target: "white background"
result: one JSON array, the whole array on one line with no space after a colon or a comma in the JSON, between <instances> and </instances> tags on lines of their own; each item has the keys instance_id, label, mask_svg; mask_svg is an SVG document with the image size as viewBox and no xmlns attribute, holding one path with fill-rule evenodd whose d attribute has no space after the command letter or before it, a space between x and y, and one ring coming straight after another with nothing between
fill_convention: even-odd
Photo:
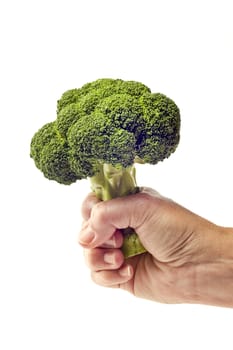
<instances>
[{"instance_id":1,"label":"white background","mask_svg":"<svg viewBox=\"0 0 233 350\"><path fill-rule=\"evenodd\" d=\"M197 213L221 225L232 226L233 170L232 166L233 68L233 27L231 1L224 0L180 1L119 0L115 1L93 0L51 0L30 1L2 0L0 7L0 139L1 146L0 171L1 176L0 263L0 349L5 350L22 349L26 350L123 349L139 347L157 349L233 349L232 333L233 310L197 305L163 305L135 298L123 291L106 289L93 285L83 259L82 250L75 241L81 224L80 209L82 201L89 189L87 180L66 187L46 180L36 168L29 156L30 140L35 131L45 123L54 120L56 115L56 101L65 90L76 87L99 78L108 77L142 81L155 92L163 92L176 101L180 108L182 116L181 142L175 154L156 167L145 166L138 167L138 184L151 186Z\"/></svg>"}]
</instances>

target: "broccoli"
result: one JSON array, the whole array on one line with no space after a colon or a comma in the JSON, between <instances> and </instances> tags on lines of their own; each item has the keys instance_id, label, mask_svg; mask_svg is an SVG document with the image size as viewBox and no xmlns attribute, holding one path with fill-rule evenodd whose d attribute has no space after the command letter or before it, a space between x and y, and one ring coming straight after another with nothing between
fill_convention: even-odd
<instances>
[{"instance_id":1,"label":"broccoli","mask_svg":"<svg viewBox=\"0 0 233 350\"><path fill-rule=\"evenodd\" d=\"M78 89L72 89L65 92L57 102L57 117L55 121L48 123L36 132L31 141L30 150L30 155L34 160L35 164L43 173L46 178L56 181L61 184L69 185L79 180L89 178L91 183L91 188L100 200L109 200L116 197L129 195L138 192L135 173L135 163L144 163L155 164L167 158L175 151L180 139L180 115L179 108L170 98L160 93L152 93L150 89L142 83L134 81L126 81L119 79L99 79L84 85ZM130 228L123 229L124 239L122 250L126 258L146 251L140 242L136 233Z\"/></svg>"}]
</instances>

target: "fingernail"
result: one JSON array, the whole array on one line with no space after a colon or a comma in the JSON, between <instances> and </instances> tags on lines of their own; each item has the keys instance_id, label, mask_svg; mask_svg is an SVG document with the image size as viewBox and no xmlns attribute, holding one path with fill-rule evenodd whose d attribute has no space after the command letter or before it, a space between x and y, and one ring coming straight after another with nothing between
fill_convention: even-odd
<instances>
[{"instance_id":1,"label":"fingernail","mask_svg":"<svg viewBox=\"0 0 233 350\"><path fill-rule=\"evenodd\" d=\"M114 254L110 253L105 253L104 256L104 262L108 263L109 264L115 264L115 258Z\"/></svg>"},{"instance_id":2,"label":"fingernail","mask_svg":"<svg viewBox=\"0 0 233 350\"><path fill-rule=\"evenodd\" d=\"M81 232L79 236L79 243L84 245L88 245L92 242L93 242L95 238L95 234L91 231L84 231L86 232Z\"/></svg>"},{"instance_id":3,"label":"fingernail","mask_svg":"<svg viewBox=\"0 0 233 350\"><path fill-rule=\"evenodd\" d=\"M128 264L127 266L125 266L119 270L119 274L123 277L130 277L131 275L131 268Z\"/></svg>"}]
</instances>

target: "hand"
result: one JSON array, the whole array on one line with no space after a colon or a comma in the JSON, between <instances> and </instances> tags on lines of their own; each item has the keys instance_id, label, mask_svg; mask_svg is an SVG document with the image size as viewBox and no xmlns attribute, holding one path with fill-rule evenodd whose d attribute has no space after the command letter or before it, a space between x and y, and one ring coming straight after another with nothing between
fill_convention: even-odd
<instances>
[{"instance_id":1,"label":"hand","mask_svg":"<svg viewBox=\"0 0 233 350\"><path fill-rule=\"evenodd\" d=\"M219 227L184 208L169 199L163 197L151 189L143 189L140 193L100 203L93 194L89 195L83 204L82 212L84 221L79 238L79 242L84 248L86 261L91 271L93 280L99 285L111 287L119 287L132 293L136 296L167 303L199 302L199 291L197 285L197 267L210 262L218 258ZM147 253L125 260L120 249L123 240L120 228L132 227L137 232L143 245L147 249Z\"/></svg>"}]
</instances>

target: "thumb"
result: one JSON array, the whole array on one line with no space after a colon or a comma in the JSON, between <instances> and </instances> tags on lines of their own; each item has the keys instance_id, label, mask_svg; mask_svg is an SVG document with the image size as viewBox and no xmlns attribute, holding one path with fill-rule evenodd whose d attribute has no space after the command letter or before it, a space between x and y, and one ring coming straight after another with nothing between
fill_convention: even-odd
<instances>
[{"instance_id":1,"label":"thumb","mask_svg":"<svg viewBox=\"0 0 233 350\"><path fill-rule=\"evenodd\" d=\"M117 198L107 201L100 202L94 205L91 211L90 217L89 219L83 228L79 237L79 243L87 247L92 248L102 245L102 244L110 239L117 230L129 227L133 228L138 233L143 231L142 228L151 216L153 206L153 216L155 213L156 207L160 206L158 202L161 198L157 192L150 193L148 189L142 192L124 197Z\"/></svg>"}]
</instances>

